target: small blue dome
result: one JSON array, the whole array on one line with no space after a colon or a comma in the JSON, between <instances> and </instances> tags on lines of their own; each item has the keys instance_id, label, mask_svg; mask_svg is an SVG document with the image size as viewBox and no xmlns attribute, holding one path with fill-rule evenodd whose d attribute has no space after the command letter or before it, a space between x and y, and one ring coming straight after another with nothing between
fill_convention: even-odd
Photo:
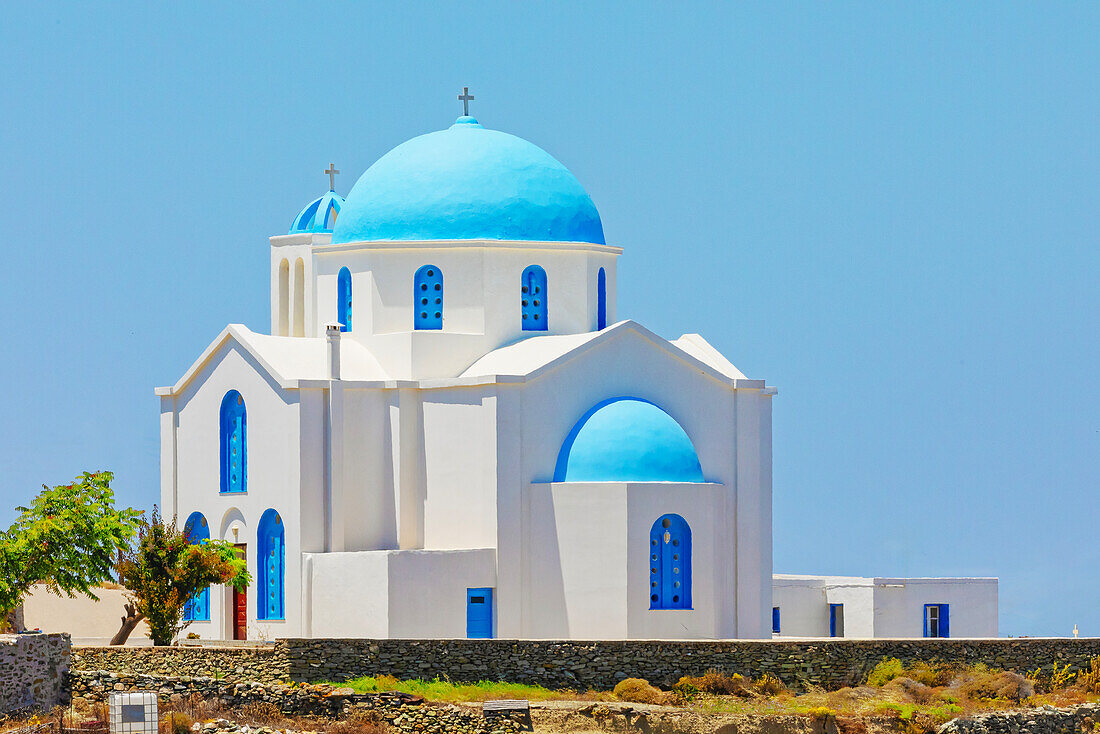
<instances>
[{"instance_id":1,"label":"small blue dome","mask_svg":"<svg viewBox=\"0 0 1100 734\"><path fill-rule=\"evenodd\" d=\"M307 205L293 220L289 233L328 233L333 231L337 217L343 207L345 199L331 191Z\"/></svg>"},{"instance_id":2,"label":"small blue dome","mask_svg":"<svg viewBox=\"0 0 1100 734\"><path fill-rule=\"evenodd\" d=\"M351 189L333 237L333 243L378 240L465 240L474 239L604 243L602 224L594 203L577 180L563 165L539 147L513 135L484 128L473 117L461 117L448 129L416 137L394 148L372 165Z\"/></svg>"},{"instance_id":3,"label":"small blue dome","mask_svg":"<svg viewBox=\"0 0 1100 734\"><path fill-rule=\"evenodd\" d=\"M604 482L608 481L665 482L704 482L701 466L691 440L676 420L652 403L634 398L617 398L598 404L581 418L570 433L562 447L557 462L554 482Z\"/></svg>"}]
</instances>

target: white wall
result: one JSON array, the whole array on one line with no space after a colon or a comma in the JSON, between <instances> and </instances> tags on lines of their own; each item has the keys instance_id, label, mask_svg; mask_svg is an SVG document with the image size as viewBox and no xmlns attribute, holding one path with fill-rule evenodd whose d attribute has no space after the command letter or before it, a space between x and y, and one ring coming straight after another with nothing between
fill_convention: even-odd
<instances>
[{"instance_id":1,"label":"white wall","mask_svg":"<svg viewBox=\"0 0 1100 734\"><path fill-rule=\"evenodd\" d=\"M92 590L100 601L80 595L70 598L53 594L42 584L35 584L24 599L24 624L29 629L40 629L44 632L68 632L73 638L73 644L106 645L119 630L127 598L125 589L96 587ZM134 630L127 641L128 645L150 645L148 624L143 620Z\"/></svg>"},{"instance_id":2,"label":"white wall","mask_svg":"<svg viewBox=\"0 0 1100 734\"><path fill-rule=\"evenodd\" d=\"M247 545L247 561L255 582L248 595L249 637L295 636L300 630L300 598L301 508L307 509L303 518L312 519L310 505L302 502L300 461L304 453L320 453L319 435L302 432L298 391L280 389L248 352L230 338L217 349L191 382L176 395L162 400L163 415L162 430L169 434L161 443L174 448L174 472L162 472L162 506L175 508L178 523L183 524L192 512L199 511L208 519L211 537ZM286 548L285 621L257 621L257 531L261 515L271 507L284 519ZM220 461L219 428L221 400L233 388L244 398L247 412L247 492L220 495ZM230 592L214 588L211 594L211 621L193 623L189 629L207 640L233 638L228 613ZM307 534L314 539L319 529L307 526Z\"/></svg>"},{"instance_id":3,"label":"white wall","mask_svg":"<svg viewBox=\"0 0 1100 734\"><path fill-rule=\"evenodd\" d=\"M924 604L949 604L949 633L952 638L985 638L998 636L998 580L994 578L915 578L903 579L875 578L875 631L877 637L923 637Z\"/></svg>"},{"instance_id":4,"label":"white wall","mask_svg":"<svg viewBox=\"0 0 1100 734\"><path fill-rule=\"evenodd\" d=\"M311 631L312 637L413 638L464 638L466 634L466 593L468 588L496 587L495 552L492 548L457 551L386 551L309 554L306 568L312 568L312 578L306 583L310 588L313 609Z\"/></svg>"}]
</instances>

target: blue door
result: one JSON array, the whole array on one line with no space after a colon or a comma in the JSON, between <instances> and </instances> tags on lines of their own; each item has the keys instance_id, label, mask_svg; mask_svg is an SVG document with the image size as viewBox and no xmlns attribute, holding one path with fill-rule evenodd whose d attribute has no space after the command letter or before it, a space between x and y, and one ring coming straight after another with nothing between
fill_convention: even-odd
<instances>
[{"instance_id":1,"label":"blue door","mask_svg":"<svg viewBox=\"0 0 1100 734\"><path fill-rule=\"evenodd\" d=\"M844 621L843 604L835 603L829 604L830 610L830 637L844 637Z\"/></svg>"},{"instance_id":2,"label":"blue door","mask_svg":"<svg viewBox=\"0 0 1100 734\"><path fill-rule=\"evenodd\" d=\"M493 588L467 588L467 638L474 639L489 639L493 637L492 613L492 605Z\"/></svg>"}]
</instances>

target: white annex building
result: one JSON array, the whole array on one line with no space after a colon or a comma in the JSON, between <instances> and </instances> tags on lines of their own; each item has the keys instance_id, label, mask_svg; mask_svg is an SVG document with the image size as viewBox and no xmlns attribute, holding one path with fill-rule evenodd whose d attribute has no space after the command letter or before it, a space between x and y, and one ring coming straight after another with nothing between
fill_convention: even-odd
<instances>
[{"instance_id":1,"label":"white annex building","mask_svg":"<svg viewBox=\"0 0 1100 734\"><path fill-rule=\"evenodd\" d=\"M388 152L363 174L344 200L331 189L296 216L289 233L270 237L271 335L230 324L173 386L157 389L161 401L162 507L185 524L193 542L216 537L238 544L255 579L244 594L216 586L190 602L191 630L206 639L273 639L277 637L758 638L773 635L771 402L776 390L746 376L697 333L669 341L616 314L618 247L605 242L600 214L569 170L537 146L462 116L450 128L411 139Z\"/></svg>"}]
</instances>

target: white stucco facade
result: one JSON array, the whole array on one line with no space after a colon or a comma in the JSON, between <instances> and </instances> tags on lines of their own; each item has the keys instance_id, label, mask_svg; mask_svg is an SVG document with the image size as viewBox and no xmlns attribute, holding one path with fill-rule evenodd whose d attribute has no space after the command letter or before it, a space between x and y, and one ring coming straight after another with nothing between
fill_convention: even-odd
<instances>
[{"instance_id":1,"label":"white stucco facade","mask_svg":"<svg viewBox=\"0 0 1100 734\"><path fill-rule=\"evenodd\" d=\"M827 576L808 576L776 574L773 581L772 602L778 616L778 632L773 631L775 637L907 638L938 637L969 638L998 637L998 580L994 578L883 578ZM938 607L934 613L942 629L929 628L929 606ZM833 622L835 605L841 605L840 621Z\"/></svg>"},{"instance_id":2,"label":"white stucco facade","mask_svg":"<svg viewBox=\"0 0 1100 734\"><path fill-rule=\"evenodd\" d=\"M269 639L292 636L727 639L772 636L772 402L777 390L745 375L697 333L669 340L617 315L617 263L623 249L606 243L596 207L570 173L541 149L462 117L449 129L406 141L370 167L344 200L332 191L301 210L289 233L270 237L270 335L235 324L226 327L175 384L157 389L161 407L162 507L193 535L234 542L247 559L255 583L244 595L216 587L193 607L190 631L209 639Z\"/></svg>"}]
</instances>

